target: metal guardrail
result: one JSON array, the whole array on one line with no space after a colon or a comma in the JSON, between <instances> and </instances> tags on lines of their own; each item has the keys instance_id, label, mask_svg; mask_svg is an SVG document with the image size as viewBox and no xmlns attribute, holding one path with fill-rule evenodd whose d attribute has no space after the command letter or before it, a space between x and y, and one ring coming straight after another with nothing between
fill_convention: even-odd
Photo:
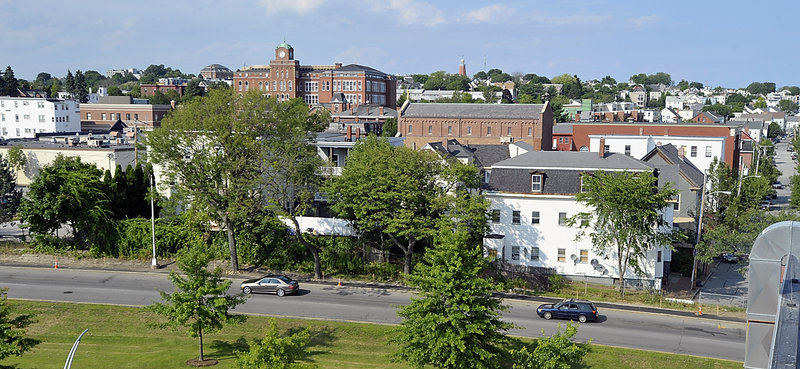
<instances>
[{"instance_id":1,"label":"metal guardrail","mask_svg":"<svg viewBox=\"0 0 800 369\"><path fill-rule=\"evenodd\" d=\"M718 305L736 307L742 308L746 308L747 304L747 296L739 295L732 295L711 293L700 291L698 295L698 301L700 305Z\"/></svg>"}]
</instances>

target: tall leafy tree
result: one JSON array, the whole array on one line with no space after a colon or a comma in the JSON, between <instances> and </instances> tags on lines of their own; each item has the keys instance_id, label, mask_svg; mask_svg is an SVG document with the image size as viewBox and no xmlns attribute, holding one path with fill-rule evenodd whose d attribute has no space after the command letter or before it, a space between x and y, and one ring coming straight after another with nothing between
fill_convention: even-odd
<instances>
[{"instance_id":1,"label":"tall leafy tree","mask_svg":"<svg viewBox=\"0 0 800 369\"><path fill-rule=\"evenodd\" d=\"M256 209L261 207L262 198L256 189L261 181L263 152L257 140L267 134L265 125L269 122L268 111L271 106L266 98L256 91L246 94L240 98L229 89L214 89L206 96L190 100L162 121L161 127L149 133L146 140L152 162L163 166L165 176L176 183L176 196L183 197L190 213L221 225L227 234L231 265L233 270L238 270L238 260L236 244L236 224L240 224Z\"/></svg>"},{"instance_id":2,"label":"tall leafy tree","mask_svg":"<svg viewBox=\"0 0 800 369\"><path fill-rule=\"evenodd\" d=\"M322 184L322 179L319 175L320 169L324 164L317 152L316 146L311 143L316 132L321 130L323 123L328 121L327 111L310 113L306 104L300 99L294 99L281 104L270 99L266 121L268 125L259 142L261 146L263 175L262 175L265 203L268 210L291 221L294 229L294 236L312 255L314 260L315 276L321 279L320 249L309 241L300 226L298 217L307 214L314 202L314 196L319 190Z\"/></svg>"},{"instance_id":3,"label":"tall leafy tree","mask_svg":"<svg viewBox=\"0 0 800 369\"><path fill-rule=\"evenodd\" d=\"M661 213L668 205L668 201L678 192L668 186L660 188L653 187L656 179L651 172L618 172L610 173L601 171L583 177L583 183L588 191L579 193L576 197L578 202L589 207L590 211L578 213L570 219L570 224L579 228L578 238L589 237L596 252L615 261L620 281L620 294L624 297L626 273L629 269L637 275L645 273L645 257L653 247L670 246L671 234L663 229L667 225Z\"/></svg>"},{"instance_id":4,"label":"tall leafy tree","mask_svg":"<svg viewBox=\"0 0 800 369\"><path fill-rule=\"evenodd\" d=\"M7 304L7 289L0 289L0 360L13 356L19 356L35 347L41 341L28 337L25 330L32 322L32 316L27 314L22 314L13 316L11 308Z\"/></svg>"},{"instance_id":5,"label":"tall leafy tree","mask_svg":"<svg viewBox=\"0 0 800 369\"><path fill-rule=\"evenodd\" d=\"M53 233L65 224L70 227L77 243L81 245L90 244L97 247L107 246L106 242L110 229L111 212L101 179L103 173L95 165L82 162L79 157L67 157L60 155L49 165L44 166L31 184L27 193L20 204L19 213L20 219L32 232L40 235Z\"/></svg>"},{"instance_id":6,"label":"tall leafy tree","mask_svg":"<svg viewBox=\"0 0 800 369\"><path fill-rule=\"evenodd\" d=\"M227 292L232 282L222 276L223 271L219 268L212 270L208 269L209 256L196 246L190 248L178 258L178 266L183 275L170 271L169 278L175 287L175 293L160 292L162 302L157 302L147 307L152 311L167 318L166 322L157 324L161 327L170 327L183 326L188 327L188 334L192 337L199 337L199 361L204 362L203 335L218 331L226 324L242 323L247 318L243 315L232 315L229 311L246 300L244 295L228 295Z\"/></svg>"},{"instance_id":7,"label":"tall leafy tree","mask_svg":"<svg viewBox=\"0 0 800 369\"><path fill-rule=\"evenodd\" d=\"M17 178L16 171L5 157L0 156L0 222L7 222L14 218L21 200L22 195L22 191L16 188L16 182ZM9 150L9 155L11 154L11 150Z\"/></svg>"},{"instance_id":8,"label":"tall leafy tree","mask_svg":"<svg viewBox=\"0 0 800 369\"><path fill-rule=\"evenodd\" d=\"M70 96L74 98L76 93L76 90L75 79L73 75L69 69L68 71L65 78L65 90Z\"/></svg>"},{"instance_id":9,"label":"tall leafy tree","mask_svg":"<svg viewBox=\"0 0 800 369\"><path fill-rule=\"evenodd\" d=\"M4 95L8 96L15 97L19 96L18 87L19 83L15 76L13 69L9 66L7 66L4 73L3 78L3 86L5 90L0 95Z\"/></svg>"},{"instance_id":10,"label":"tall leafy tree","mask_svg":"<svg viewBox=\"0 0 800 369\"><path fill-rule=\"evenodd\" d=\"M74 97L75 99L82 103L86 103L88 100L88 92L87 83L84 75L81 70L77 70L75 74L74 81L74 90L75 88Z\"/></svg>"},{"instance_id":11,"label":"tall leafy tree","mask_svg":"<svg viewBox=\"0 0 800 369\"><path fill-rule=\"evenodd\" d=\"M348 156L347 162L340 177L334 179L326 190L332 202L332 210L339 216L351 220L355 228L362 233L371 233L384 234L405 253L404 273L411 273L413 252L418 243L433 236L433 226L440 213L434 201L446 190L436 182L442 171L442 163L433 153L425 151L417 151L404 147L394 147L385 139L372 136L358 142Z\"/></svg>"},{"instance_id":12,"label":"tall leafy tree","mask_svg":"<svg viewBox=\"0 0 800 369\"><path fill-rule=\"evenodd\" d=\"M397 131L397 118L387 118L382 127L382 131L381 136L386 137L393 137L396 135Z\"/></svg>"},{"instance_id":13,"label":"tall leafy tree","mask_svg":"<svg viewBox=\"0 0 800 369\"><path fill-rule=\"evenodd\" d=\"M404 319L391 340L400 346L394 355L395 360L407 361L412 367L419 368L429 365L439 368L499 368L503 353L502 345L508 340L504 332L514 326L501 320L501 312L507 309L499 298L492 296L493 282L481 276L488 263L478 242L470 242L469 232L461 225L444 224L440 229L433 248L425 253L424 260L409 277L409 283L417 288L417 297L413 298L410 304L399 308L397 313Z\"/></svg>"}]
</instances>

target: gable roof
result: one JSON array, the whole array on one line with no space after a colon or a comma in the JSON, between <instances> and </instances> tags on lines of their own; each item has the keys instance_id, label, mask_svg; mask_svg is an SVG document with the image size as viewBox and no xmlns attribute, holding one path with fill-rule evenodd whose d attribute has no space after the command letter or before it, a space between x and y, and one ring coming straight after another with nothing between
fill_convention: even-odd
<instances>
[{"instance_id":1,"label":"gable roof","mask_svg":"<svg viewBox=\"0 0 800 369\"><path fill-rule=\"evenodd\" d=\"M546 109L546 104L489 104L445 103L410 103L402 114L403 117L414 118L472 118L495 119L538 119L540 114Z\"/></svg>"},{"instance_id":2,"label":"gable roof","mask_svg":"<svg viewBox=\"0 0 800 369\"><path fill-rule=\"evenodd\" d=\"M666 171L658 165L654 165L661 170L664 176L664 180L677 182L676 174L683 174L686 179L695 187L701 187L705 179L703 172L699 169L686 158L681 158L678 149L672 144L658 145L643 157L641 160L647 162L657 154L661 156L668 163L677 167L677 171ZM659 176L660 185L662 177Z\"/></svg>"}]
</instances>

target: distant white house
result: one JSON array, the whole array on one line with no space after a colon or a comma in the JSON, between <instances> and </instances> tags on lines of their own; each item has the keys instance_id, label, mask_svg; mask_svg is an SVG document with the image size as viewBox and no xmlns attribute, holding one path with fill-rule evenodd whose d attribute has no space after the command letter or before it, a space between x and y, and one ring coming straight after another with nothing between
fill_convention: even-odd
<instances>
[{"instance_id":1,"label":"distant white house","mask_svg":"<svg viewBox=\"0 0 800 369\"><path fill-rule=\"evenodd\" d=\"M724 160L725 146L725 137L691 136L649 136L627 135L590 135L590 152L599 152L602 148L606 152L621 153L638 159L642 158L657 146L672 144L701 171L707 171L713 159Z\"/></svg>"},{"instance_id":2,"label":"distant white house","mask_svg":"<svg viewBox=\"0 0 800 369\"><path fill-rule=\"evenodd\" d=\"M36 133L63 133L80 131L80 112L78 103L74 100L62 100L56 99L0 96L0 135L4 138L34 138Z\"/></svg>"}]
</instances>

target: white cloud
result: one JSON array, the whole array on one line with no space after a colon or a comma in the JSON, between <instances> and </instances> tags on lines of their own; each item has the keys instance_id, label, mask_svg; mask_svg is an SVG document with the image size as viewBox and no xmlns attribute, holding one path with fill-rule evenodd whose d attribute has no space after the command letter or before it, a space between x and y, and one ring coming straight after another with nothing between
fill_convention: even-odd
<instances>
[{"instance_id":1,"label":"white cloud","mask_svg":"<svg viewBox=\"0 0 800 369\"><path fill-rule=\"evenodd\" d=\"M291 12L299 14L306 14L321 6L326 0L258 0L257 4L266 9L268 15L274 15L287 12Z\"/></svg>"},{"instance_id":2,"label":"white cloud","mask_svg":"<svg viewBox=\"0 0 800 369\"><path fill-rule=\"evenodd\" d=\"M495 23L506 22L514 10L504 5L492 5L467 12L462 18L466 21L477 23L489 23L487 22Z\"/></svg>"},{"instance_id":3,"label":"white cloud","mask_svg":"<svg viewBox=\"0 0 800 369\"><path fill-rule=\"evenodd\" d=\"M431 27L446 22L441 10L427 2L415 0L389 0L386 2L380 2L373 6L373 10L388 12L390 17L394 18L402 25L419 25Z\"/></svg>"},{"instance_id":4,"label":"white cloud","mask_svg":"<svg viewBox=\"0 0 800 369\"><path fill-rule=\"evenodd\" d=\"M643 16L633 19L631 19L630 22L633 26L638 27L657 21L658 17L659 16L653 15L645 15L647 16Z\"/></svg>"}]
</instances>

